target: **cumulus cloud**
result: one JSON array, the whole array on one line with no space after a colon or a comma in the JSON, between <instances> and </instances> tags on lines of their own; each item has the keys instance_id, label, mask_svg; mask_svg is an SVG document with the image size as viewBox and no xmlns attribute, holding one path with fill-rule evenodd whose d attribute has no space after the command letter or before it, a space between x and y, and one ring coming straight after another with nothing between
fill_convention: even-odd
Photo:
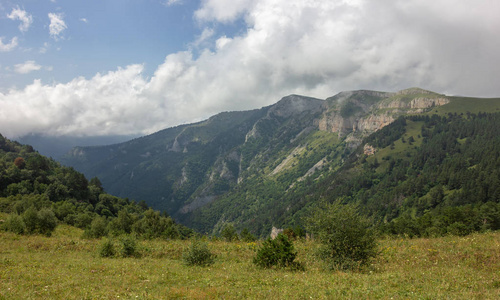
<instances>
[{"instance_id":1,"label":"cumulus cloud","mask_svg":"<svg viewBox=\"0 0 500 300\"><path fill-rule=\"evenodd\" d=\"M484 96L500 96L500 87L497 82L500 75L496 62L500 61L500 41L497 37L500 20L496 14L500 9L500 1L478 0L473 7L467 1L445 0L368 1L364 0L255 0L249 1L205 0L195 14L199 23L207 29L192 41L202 49L189 50L168 55L151 78L144 77L142 65L133 65L105 74L98 74L91 79L77 78L68 83L45 85L37 81L22 90L12 90L0 95L0 128L8 135L19 135L31 132L42 132L52 134L83 134L92 135L149 133L170 126L202 119L221 111L251 109L274 103L283 96L293 93L325 98L343 90L366 89L393 91L416 86L444 93ZM247 31L234 37L219 36L213 24L232 22L240 18L246 22Z\"/></svg>"},{"instance_id":2,"label":"cumulus cloud","mask_svg":"<svg viewBox=\"0 0 500 300\"><path fill-rule=\"evenodd\" d=\"M88 20L85 18L80 18L79 20L85 23L88 23Z\"/></svg>"},{"instance_id":3,"label":"cumulus cloud","mask_svg":"<svg viewBox=\"0 0 500 300\"><path fill-rule=\"evenodd\" d=\"M12 20L17 20L21 21L21 23L18 28L22 32L26 32L29 28L33 21L33 19L31 15L26 12L26 11L21 9L18 7L12 9L12 11L7 17Z\"/></svg>"},{"instance_id":4,"label":"cumulus cloud","mask_svg":"<svg viewBox=\"0 0 500 300\"><path fill-rule=\"evenodd\" d=\"M10 42L5 44L3 42L3 38L5 37L0 37L0 52L6 52L11 51L17 47L18 43L18 38L16 37L12 38Z\"/></svg>"},{"instance_id":5,"label":"cumulus cloud","mask_svg":"<svg viewBox=\"0 0 500 300\"><path fill-rule=\"evenodd\" d=\"M40 70L43 67L35 62L36 61L30 60L20 64L18 64L14 65L14 70L16 73L23 74L27 74L31 72Z\"/></svg>"},{"instance_id":6,"label":"cumulus cloud","mask_svg":"<svg viewBox=\"0 0 500 300\"><path fill-rule=\"evenodd\" d=\"M67 29L67 26L63 19L63 15L60 13L49 13L48 16L50 20L49 30L50 36L56 40L58 40L61 36L62 32L66 29Z\"/></svg>"}]
</instances>

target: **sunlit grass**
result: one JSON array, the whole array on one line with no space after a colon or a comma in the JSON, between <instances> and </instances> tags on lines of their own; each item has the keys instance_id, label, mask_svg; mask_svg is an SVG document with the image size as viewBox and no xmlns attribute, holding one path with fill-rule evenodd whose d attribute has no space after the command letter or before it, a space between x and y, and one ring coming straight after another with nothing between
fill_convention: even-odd
<instances>
[{"instance_id":1,"label":"sunlit grass","mask_svg":"<svg viewBox=\"0 0 500 300\"><path fill-rule=\"evenodd\" d=\"M82 240L80 230L66 226L59 226L52 237L36 236L20 236L0 231L0 299L173 299L177 298L200 299L232 298L249 299L337 299L348 298L376 299L498 299L500 295L500 232L470 235L465 237L447 237L432 239L412 239L390 238L379 241L380 256L365 271L348 273L326 271L314 255L317 244L310 241L295 241L298 256L296 260L305 264L306 271L294 272L286 270L260 269L251 262L260 243L239 242L229 243L220 241L208 242L209 249L217 255L215 263L208 267L190 267L183 265L182 252L189 247L191 241L140 241L138 246L142 258L100 258L98 254L99 240Z\"/></svg>"}]
</instances>

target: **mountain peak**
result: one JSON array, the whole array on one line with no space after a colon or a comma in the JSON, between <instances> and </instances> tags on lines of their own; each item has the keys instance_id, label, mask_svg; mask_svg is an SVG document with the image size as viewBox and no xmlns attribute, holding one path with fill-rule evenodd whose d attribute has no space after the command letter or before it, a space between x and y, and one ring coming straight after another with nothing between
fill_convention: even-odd
<instances>
[{"instance_id":1,"label":"mountain peak","mask_svg":"<svg viewBox=\"0 0 500 300\"><path fill-rule=\"evenodd\" d=\"M319 111L324 101L316 98L309 97L292 94L288 96L284 97L270 108L269 113L277 116L284 117L288 117L294 115L299 114L305 111Z\"/></svg>"}]
</instances>

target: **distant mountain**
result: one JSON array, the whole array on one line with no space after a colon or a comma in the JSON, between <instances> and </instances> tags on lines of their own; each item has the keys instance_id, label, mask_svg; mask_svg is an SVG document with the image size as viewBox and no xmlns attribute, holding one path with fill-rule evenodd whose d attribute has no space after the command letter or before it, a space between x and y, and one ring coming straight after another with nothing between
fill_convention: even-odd
<instances>
[{"instance_id":1,"label":"distant mountain","mask_svg":"<svg viewBox=\"0 0 500 300\"><path fill-rule=\"evenodd\" d=\"M416 88L395 92L357 91L343 92L325 100L295 95L285 97L273 105L252 111L220 113L203 122L166 129L151 135L115 145L95 147L75 147L61 161L83 172L88 177L99 177L107 191L115 195L145 201L156 209L165 210L177 220L202 232L217 232L226 222L234 222L237 228L247 227L257 234L266 235L272 226L288 226L301 225L301 217L311 204L334 195L362 204L370 203L371 210L364 210L381 223L391 222L412 209L399 210L404 200L416 194L395 196L396 209L382 213L376 202L364 198L367 186L346 182L353 185L349 194L336 183L351 179L358 172L369 174L385 171L381 167L399 157L404 160L417 154L428 140L423 138L425 132L434 130L439 122L447 125L448 119L441 119L426 129L427 120L411 119L424 116L458 114L457 120L473 120L478 112L499 112L500 100L452 97ZM401 147L399 141L411 137L411 147ZM376 176L368 180L382 180ZM500 151L493 146L492 151ZM427 186L435 186L430 181Z\"/></svg>"},{"instance_id":2,"label":"distant mountain","mask_svg":"<svg viewBox=\"0 0 500 300\"><path fill-rule=\"evenodd\" d=\"M48 136L37 134L30 134L16 139L19 143L33 146L42 155L56 159L60 158L67 153L73 148L77 146L86 146L109 145L124 142L139 136L133 135L122 135L100 136L95 137L89 136L80 137L76 136Z\"/></svg>"}]
</instances>

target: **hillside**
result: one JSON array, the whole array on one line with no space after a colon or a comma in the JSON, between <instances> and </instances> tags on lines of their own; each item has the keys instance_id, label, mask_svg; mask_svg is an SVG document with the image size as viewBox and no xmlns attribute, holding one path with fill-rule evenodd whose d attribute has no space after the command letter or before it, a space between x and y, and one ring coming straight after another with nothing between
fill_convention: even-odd
<instances>
[{"instance_id":1,"label":"hillside","mask_svg":"<svg viewBox=\"0 0 500 300\"><path fill-rule=\"evenodd\" d=\"M415 88L394 93L370 91L343 92L324 100L294 95L285 97L273 105L252 111L222 113L202 122L170 128L148 136L112 146L75 148L64 158L63 163L74 167L90 177L98 176L107 191L115 195L141 200L158 209L165 210L177 220L202 232L217 233L224 224L233 222L240 229L246 227L258 235L268 235L271 226L300 226L302 216L310 205L322 199L342 198L346 201L359 203L366 214L373 216L375 222L385 230L393 232L405 232L392 225L409 228L422 217L431 211L440 216L453 213L444 211L445 207L463 207L476 204L470 210L497 210L498 199L490 193L463 201L449 199L468 197L459 193L477 193L463 188L471 185L473 176L480 176L482 185L489 184L497 173L483 170L483 162L475 161L478 142L488 151L488 160L495 159L499 155L497 115L477 114L481 112L496 112L500 107L500 99L451 97ZM468 162L452 170L462 170L461 180L452 187L448 181L439 181L433 172L444 164L449 156L455 166L455 160ZM456 231L467 232L495 227L495 221L487 221L488 226L455 224ZM415 204L427 201L432 192L443 195L437 203L427 205ZM440 143L440 138L447 140L455 139L455 143ZM429 227L439 228L439 224L429 220ZM456 128L469 127L466 132L458 132ZM482 136L479 130L482 126L488 130ZM491 205L495 208L481 208L480 204ZM415 235L425 234L420 230L413 230ZM450 168L446 163L443 167L448 173ZM442 153L434 154L435 149L442 149ZM410 190L406 185L418 187ZM439 159L429 159L438 154Z\"/></svg>"},{"instance_id":2,"label":"hillside","mask_svg":"<svg viewBox=\"0 0 500 300\"><path fill-rule=\"evenodd\" d=\"M9 214L8 218L0 220L0 229L21 234L29 234L38 233L50 235L58 224L72 225L85 230L85 237L100 237L108 234L115 235L134 232L136 235L145 237L184 238L191 234L191 230L174 222L170 217L153 210L143 202L138 203L127 198L121 198L110 195L105 192L99 179L94 177L89 181L80 173L69 167L62 166L54 160L41 155L28 145L23 145L9 140L0 135L0 212Z\"/></svg>"}]
</instances>

